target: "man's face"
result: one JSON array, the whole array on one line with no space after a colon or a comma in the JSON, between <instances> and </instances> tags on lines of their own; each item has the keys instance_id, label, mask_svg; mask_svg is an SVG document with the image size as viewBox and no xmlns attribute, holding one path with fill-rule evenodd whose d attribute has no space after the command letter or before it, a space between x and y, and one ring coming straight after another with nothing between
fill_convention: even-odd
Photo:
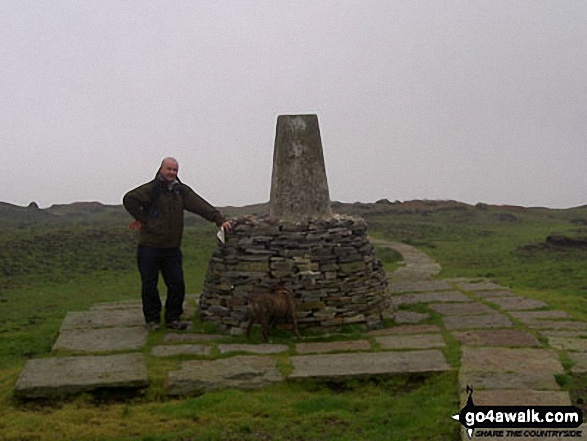
<instances>
[{"instance_id":1,"label":"man's face","mask_svg":"<svg viewBox=\"0 0 587 441\"><path fill-rule=\"evenodd\" d=\"M163 178L169 183L174 182L177 177L178 173L178 163L174 161L169 160L165 160L161 167L160 173Z\"/></svg>"}]
</instances>

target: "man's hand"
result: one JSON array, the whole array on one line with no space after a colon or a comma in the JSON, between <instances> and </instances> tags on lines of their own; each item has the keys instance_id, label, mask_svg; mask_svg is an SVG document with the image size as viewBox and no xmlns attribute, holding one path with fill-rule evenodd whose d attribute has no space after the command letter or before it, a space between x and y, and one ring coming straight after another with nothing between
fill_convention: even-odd
<instances>
[{"instance_id":1,"label":"man's hand","mask_svg":"<svg viewBox=\"0 0 587 441\"><path fill-rule=\"evenodd\" d=\"M233 227L231 221L227 220L221 226L222 229L227 233L233 232L232 231Z\"/></svg>"},{"instance_id":2,"label":"man's hand","mask_svg":"<svg viewBox=\"0 0 587 441\"><path fill-rule=\"evenodd\" d=\"M129 224L129 228L132 230L139 230L142 228L142 224L140 221L136 220L135 220Z\"/></svg>"}]
</instances>

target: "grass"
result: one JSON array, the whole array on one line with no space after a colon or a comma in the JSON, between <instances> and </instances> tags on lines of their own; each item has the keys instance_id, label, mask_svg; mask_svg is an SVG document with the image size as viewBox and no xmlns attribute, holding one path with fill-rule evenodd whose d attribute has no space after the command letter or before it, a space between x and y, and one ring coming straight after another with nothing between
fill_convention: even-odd
<instances>
[{"instance_id":1,"label":"grass","mask_svg":"<svg viewBox=\"0 0 587 441\"><path fill-rule=\"evenodd\" d=\"M182 358L158 359L147 356L151 385L142 395L113 399L106 396L83 395L56 403L18 402L11 397L14 384L28 358L48 357L62 320L68 311L87 309L95 303L137 299L140 286L135 264L135 236L110 216L107 222L78 217L74 223L22 224L4 229L0 234L0 416L0 439L15 440L300 440L459 440L459 425L449 418L459 409L456 371L428 376L399 376L384 380L355 380L340 384L286 383L254 391L225 390L180 400L165 396L164 381L166 372L176 367ZM587 319L587 273L585 248L554 247L545 240L554 233L575 237L587 235L587 210L512 210L484 207L457 207L419 211L379 212L360 207L370 226L371 236L410 243L430 255L442 265L441 278L461 277L490 278L528 297L545 300L552 308L565 310L576 318ZM192 219L185 231L183 247L187 292L196 294L201 289L210 254L214 247L214 228ZM565 374L556 378L561 386L579 398L587 388L587 380ZM402 264L398 254L388 248L376 247L376 253L388 272ZM452 367L460 363L460 345L447 333L445 355ZM277 330L271 333L275 342L292 345L291 333ZM144 353L161 340L161 334L151 334ZM361 337L361 330L351 326L346 332L349 338ZM286 356L278 362L282 372L291 369ZM308 340L330 340L320 335L308 334ZM439 323L439 317L433 313L428 323ZM196 323L202 330L211 331L205 324ZM259 332L254 332L253 341L260 341ZM570 360L564 358L565 368L571 368Z\"/></svg>"}]
</instances>

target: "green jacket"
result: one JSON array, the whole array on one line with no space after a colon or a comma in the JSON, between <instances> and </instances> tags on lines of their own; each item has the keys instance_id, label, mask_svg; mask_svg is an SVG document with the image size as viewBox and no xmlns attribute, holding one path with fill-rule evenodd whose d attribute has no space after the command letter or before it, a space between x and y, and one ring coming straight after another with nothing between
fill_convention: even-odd
<instances>
[{"instance_id":1,"label":"green jacket","mask_svg":"<svg viewBox=\"0 0 587 441\"><path fill-rule=\"evenodd\" d=\"M167 183L157 176L155 180L140 186L126 193L123 199L123 204L125 208L134 218L143 224L139 234L139 244L160 248L175 248L180 246L183 232L184 218L184 209L197 214L219 226L226 220L219 211L197 194L189 186L177 181L169 191Z\"/></svg>"}]
</instances>

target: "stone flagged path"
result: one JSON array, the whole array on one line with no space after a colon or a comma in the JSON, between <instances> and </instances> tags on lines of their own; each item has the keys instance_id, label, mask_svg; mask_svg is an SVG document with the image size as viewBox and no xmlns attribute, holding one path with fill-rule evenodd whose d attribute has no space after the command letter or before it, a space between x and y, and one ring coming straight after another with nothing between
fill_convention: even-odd
<instances>
[{"instance_id":1,"label":"stone flagged path","mask_svg":"<svg viewBox=\"0 0 587 441\"><path fill-rule=\"evenodd\" d=\"M15 386L15 396L22 398L58 398L77 393L89 392L101 389L123 389L144 388L148 386L148 378L144 355L139 353L124 354L101 356L87 356L34 359L28 361Z\"/></svg>"},{"instance_id":2,"label":"stone flagged path","mask_svg":"<svg viewBox=\"0 0 587 441\"><path fill-rule=\"evenodd\" d=\"M555 377L565 373L558 354L564 352L574 363L571 373L587 373L587 323L575 320L565 311L550 310L545 302L522 297L491 281L466 279L432 280L441 269L430 258L414 248L404 244L374 241L375 245L392 247L404 255L406 266L389 275L391 302L397 309L394 314L396 326L367 332L361 338L348 340L348 336L327 342L297 341L289 345L234 343L234 339L225 335L165 332L159 344L145 351L148 332L144 329L140 303L136 302L97 305L89 311L68 313L53 348L56 357L29 361L16 384L15 395L21 397L50 397L107 387L149 387L145 357L182 357L177 369L167 372L166 385L167 393L172 396L198 395L222 387L249 389L286 381L318 380L339 381L354 377L384 376L416 372L431 374L453 369L447 362L442 351L447 344L443 335L449 335L461 345L461 365L458 376L462 405L466 402L466 385L473 386L475 404L501 405L570 404L569 393L560 390ZM441 326L422 322L437 319ZM548 341L550 349L540 342Z\"/></svg>"}]
</instances>

